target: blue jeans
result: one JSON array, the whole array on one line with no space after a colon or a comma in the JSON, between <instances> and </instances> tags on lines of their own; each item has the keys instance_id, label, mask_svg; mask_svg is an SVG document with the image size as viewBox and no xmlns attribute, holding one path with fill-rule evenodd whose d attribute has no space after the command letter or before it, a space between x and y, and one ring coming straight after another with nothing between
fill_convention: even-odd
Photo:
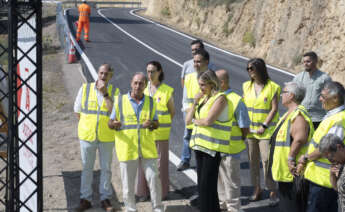
<instances>
[{"instance_id":1,"label":"blue jeans","mask_svg":"<svg viewBox=\"0 0 345 212\"><path fill-rule=\"evenodd\" d=\"M184 136L183 141L183 147L182 151L181 160L183 162L189 163L191 158L191 150L189 146L189 144L191 137L192 133L192 129L189 129L185 128Z\"/></svg>"},{"instance_id":2,"label":"blue jeans","mask_svg":"<svg viewBox=\"0 0 345 212\"><path fill-rule=\"evenodd\" d=\"M310 181L309 190L308 201L307 212L338 212L338 202L337 204L338 195L337 193L334 189L320 186L311 182Z\"/></svg>"},{"instance_id":3,"label":"blue jeans","mask_svg":"<svg viewBox=\"0 0 345 212\"><path fill-rule=\"evenodd\" d=\"M95 142L80 141L81 152L82 166L83 168L81 176L81 184L80 191L81 195L80 198L90 201L92 200L92 189L93 173L93 169L96 157L96 152L98 148L99 151L99 156L101 172L99 188L100 198L102 200L108 199L112 196L111 177L111 168L112 158L114 146L114 142L105 142L93 141Z\"/></svg>"}]
</instances>

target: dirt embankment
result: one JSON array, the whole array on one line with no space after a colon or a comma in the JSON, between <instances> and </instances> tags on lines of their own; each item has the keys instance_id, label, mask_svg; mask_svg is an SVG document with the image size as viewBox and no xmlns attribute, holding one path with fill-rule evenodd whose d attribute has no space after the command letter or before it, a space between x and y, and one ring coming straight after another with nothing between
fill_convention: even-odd
<instances>
[{"instance_id":1,"label":"dirt embankment","mask_svg":"<svg viewBox=\"0 0 345 212\"><path fill-rule=\"evenodd\" d=\"M142 0L147 9L145 15L166 23L188 33L193 34L219 46L249 57L262 57L270 64L283 68L291 72L297 73L302 70L301 61L303 53L311 50L316 52L321 60L319 65L320 69L330 74L332 78L345 84L345 60L341 59L345 56L344 44L345 40L345 2L337 0L309 0L305 1L295 0L212 0L180 0L178 4L173 0Z\"/></svg>"}]
</instances>

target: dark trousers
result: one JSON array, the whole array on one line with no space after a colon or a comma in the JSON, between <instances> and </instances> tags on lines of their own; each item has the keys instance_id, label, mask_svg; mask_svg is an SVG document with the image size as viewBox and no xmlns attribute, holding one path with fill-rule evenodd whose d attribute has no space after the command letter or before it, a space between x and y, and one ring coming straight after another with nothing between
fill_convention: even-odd
<instances>
[{"instance_id":1,"label":"dark trousers","mask_svg":"<svg viewBox=\"0 0 345 212\"><path fill-rule=\"evenodd\" d=\"M278 191L280 200L279 203L279 208L281 212L306 212L308 193L308 181L301 179L297 177L298 179L294 178L294 182L289 183L285 182L278 182Z\"/></svg>"},{"instance_id":2,"label":"dark trousers","mask_svg":"<svg viewBox=\"0 0 345 212\"><path fill-rule=\"evenodd\" d=\"M338 196L337 192L333 189L320 186L311 182L309 184L309 190L308 201L307 212L338 212L338 204L337 202Z\"/></svg>"},{"instance_id":3,"label":"dark trousers","mask_svg":"<svg viewBox=\"0 0 345 212\"><path fill-rule=\"evenodd\" d=\"M214 157L206 153L199 151L195 151L196 160L197 164L198 189L199 195L199 206L200 212L220 212L220 208L219 203L217 187L219 169L221 158L219 153Z\"/></svg>"}]
</instances>

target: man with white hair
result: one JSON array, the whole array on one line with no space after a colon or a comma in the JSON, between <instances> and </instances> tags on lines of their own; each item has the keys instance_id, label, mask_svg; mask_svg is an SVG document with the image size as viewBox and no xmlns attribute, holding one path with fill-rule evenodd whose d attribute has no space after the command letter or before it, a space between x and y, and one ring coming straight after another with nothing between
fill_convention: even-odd
<instances>
[{"instance_id":1,"label":"man with white hair","mask_svg":"<svg viewBox=\"0 0 345 212\"><path fill-rule=\"evenodd\" d=\"M343 129L345 126L345 108L344 104L345 92L343 85L338 82L331 81L325 83L325 85L321 92L320 99L323 108L328 111L326 115L315 132L308 148L308 153L299 159L299 166L306 166L304 176L309 182L309 188L307 212L320 212L324 211L331 212L337 212L338 210L337 200L338 194L332 189L332 185L330 181L330 170L331 164L329 160L322 156L319 150L319 145L322 138L333 131L340 131L334 129L340 125Z\"/></svg>"},{"instance_id":2,"label":"man with white hair","mask_svg":"<svg viewBox=\"0 0 345 212\"><path fill-rule=\"evenodd\" d=\"M282 105L288 109L286 113L281 117L275 129L272 137L271 150L270 161L272 174L273 179L278 183L278 190L280 199L279 204L279 210L288 212L292 211L299 212L304 212L306 207L305 198L296 190L297 186L294 182L298 176L296 163L301 155L305 154L307 150L307 145L310 141L314 132L313 124L310 115L301 103L303 101L305 94L305 88L301 85L295 82L287 82L285 85L281 93Z\"/></svg>"}]
</instances>

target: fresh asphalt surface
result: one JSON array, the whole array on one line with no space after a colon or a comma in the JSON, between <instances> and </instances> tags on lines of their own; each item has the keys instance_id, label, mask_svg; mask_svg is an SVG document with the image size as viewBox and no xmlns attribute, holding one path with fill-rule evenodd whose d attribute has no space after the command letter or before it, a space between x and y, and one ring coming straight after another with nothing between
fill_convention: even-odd
<instances>
[{"instance_id":1,"label":"fresh asphalt surface","mask_svg":"<svg viewBox=\"0 0 345 212\"><path fill-rule=\"evenodd\" d=\"M131 14L129 8L113 8L99 10L93 9L90 20L90 44L83 41L80 45L88 58L96 69L103 63L109 63L115 68L115 74L111 83L120 88L121 93L127 93L130 88L130 83L132 75L136 72L145 72L145 68L147 61L156 60L161 62L165 74L165 78L164 82L176 89L174 97L175 101L176 113L173 124L170 140L170 150L179 158L181 153L184 128L184 124L181 111L182 91L180 82L181 66L185 61L191 59L191 54L190 45L191 39L169 30L156 24L148 22ZM246 69L247 60L244 58L225 53L220 50L207 45L206 48L210 55L210 61L216 65L218 69L223 68L228 70L230 74L230 85L237 93L242 94L242 83L249 79ZM247 153L241 154L241 176L242 181L241 196L242 206L245 211L278 211L277 207L267 207L268 201L267 202L268 192L264 193L265 200L252 203L248 202L248 196L250 196L252 191L249 172ZM189 198L196 188L194 181L182 172L177 172L174 163L169 164L171 186L186 196L184 197ZM269 74L272 80L281 85L285 82L292 80L292 75L271 69L269 69ZM77 20L77 11L72 9L67 12L69 25L73 27L72 31L76 31L73 23ZM120 27L125 31L137 39L137 41L113 25L115 24ZM193 160L191 164L195 169L195 161ZM103 14L107 19L106 19L99 14ZM138 42L139 39L143 43ZM282 115L283 110L280 110Z\"/></svg>"}]
</instances>

